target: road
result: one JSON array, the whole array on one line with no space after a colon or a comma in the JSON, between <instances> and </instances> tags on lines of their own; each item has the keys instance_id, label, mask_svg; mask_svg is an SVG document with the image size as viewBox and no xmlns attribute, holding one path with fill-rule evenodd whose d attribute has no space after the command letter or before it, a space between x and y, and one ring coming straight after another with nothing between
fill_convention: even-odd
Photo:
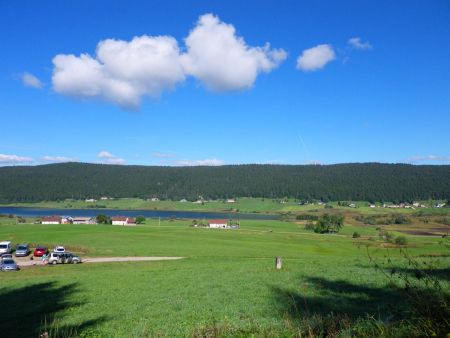
<instances>
[{"instance_id":1,"label":"road","mask_svg":"<svg viewBox=\"0 0 450 338\"><path fill-rule=\"evenodd\" d=\"M87 257L82 257L82 263L100 263L119 262L142 261L152 261L173 260L177 260L185 257L178 257L158 256L154 256L134 257L130 256L128 257L97 257L93 258ZM43 261L39 258L35 258L31 261L30 258L14 258L15 260L20 267L37 266L41 266L45 265Z\"/></svg>"}]
</instances>

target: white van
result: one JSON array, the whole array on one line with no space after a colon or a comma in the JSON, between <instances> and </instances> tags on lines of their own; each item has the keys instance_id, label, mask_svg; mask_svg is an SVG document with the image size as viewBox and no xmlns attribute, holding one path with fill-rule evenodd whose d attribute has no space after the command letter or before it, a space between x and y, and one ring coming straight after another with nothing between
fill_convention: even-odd
<instances>
[{"instance_id":1,"label":"white van","mask_svg":"<svg viewBox=\"0 0 450 338\"><path fill-rule=\"evenodd\" d=\"M12 250L12 248L11 241L2 241L4 242L0 242L0 255L6 254L10 254Z\"/></svg>"}]
</instances>

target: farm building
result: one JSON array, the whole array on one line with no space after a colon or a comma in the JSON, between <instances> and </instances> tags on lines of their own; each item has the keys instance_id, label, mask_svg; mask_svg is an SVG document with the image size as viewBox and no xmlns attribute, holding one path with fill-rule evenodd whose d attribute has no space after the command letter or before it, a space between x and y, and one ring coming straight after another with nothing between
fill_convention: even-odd
<instances>
[{"instance_id":1,"label":"farm building","mask_svg":"<svg viewBox=\"0 0 450 338\"><path fill-rule=\"evenodd\" d=\"M115 225L122 225L126 226L127 225L136 225L136 223L135 218L122 216L114 216L116 217L112 217L112 224Z\"/></svg>"},{"instance_id":2,"label":"farm building","mask_svg":"<svg viewBox=\"0 0 450 338\"><path fill-rule=\"evenodd\" d=\"M228 226L228 220L224 219L217 219L215 220L210 220L208 224L209 226L209 228L227 228Z\"/></svg>"},{"instance_id":3,"label":"farm building","mask_svg":"<svg viewBox=\"0 0 450 338\"><path fill-rule=\"evenodd\" d=\"M62 217L58 216L44 216L42 219L41 224L61 224L62 222Z\"/></svg>"},{"instance_id":4,"label":"farm building","mask_svg":"<svg viewBox=\"0 0 450 338\"><path fill-rule=\"evenodd\" d=\"M72 221L73 224L96 224L96 221L94 217L74 217Z\"/></svg>"}]
</instances>

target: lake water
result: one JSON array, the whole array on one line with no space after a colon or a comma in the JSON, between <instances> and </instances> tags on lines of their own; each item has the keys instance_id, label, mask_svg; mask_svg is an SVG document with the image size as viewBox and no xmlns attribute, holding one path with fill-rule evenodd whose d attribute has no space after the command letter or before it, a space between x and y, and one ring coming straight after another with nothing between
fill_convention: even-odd
<instances>
[{"instance_id":1,"label":"lake water","mask_svg":"<svg viewBox=\"0 0 450 338\"><path fill-rule=\"evenodd\" d=\"M77 216L94 217L99 214L103 214L109 216L127 216L134 217L141 215L147 218L176 218L199 219L238 219L261 220L275 220L280 218L279 215L263 214L254 214L215 212L201 212L179 211L142 210L101 209L63 209L41 208L19 207L0 207L0 214L7 215L11 214L24 217L37 217L57 215L62 216Z\"/></svg>"}]
</instances>

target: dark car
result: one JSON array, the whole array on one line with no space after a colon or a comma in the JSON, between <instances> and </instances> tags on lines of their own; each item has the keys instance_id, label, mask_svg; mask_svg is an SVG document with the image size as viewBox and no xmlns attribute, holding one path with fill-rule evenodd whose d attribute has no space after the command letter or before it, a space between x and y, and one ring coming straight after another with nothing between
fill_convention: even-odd
<instances>
[{"instance_id":1,"label":"dark car","mask_svg":"<svg viewBox=\"0 0 450 338\"><path fill-rule=\"evenodd\" d=\"M45 256L49 252L47 248L42 246L37 246L35 250L33 255L36 257L42 257L45 253Z\"/></svg>"},{"instance_id":2,"label":"dark car","mask_svg":"<svg viewBox=\"0 0 450 338\"><path fill-rule=\"evenodd\" d=\"M18 244L16 247L15 256L18 257L24 257L28 256L30 252L29 245L25 243L23 244Z\"/></svg>"}]
</instances>

